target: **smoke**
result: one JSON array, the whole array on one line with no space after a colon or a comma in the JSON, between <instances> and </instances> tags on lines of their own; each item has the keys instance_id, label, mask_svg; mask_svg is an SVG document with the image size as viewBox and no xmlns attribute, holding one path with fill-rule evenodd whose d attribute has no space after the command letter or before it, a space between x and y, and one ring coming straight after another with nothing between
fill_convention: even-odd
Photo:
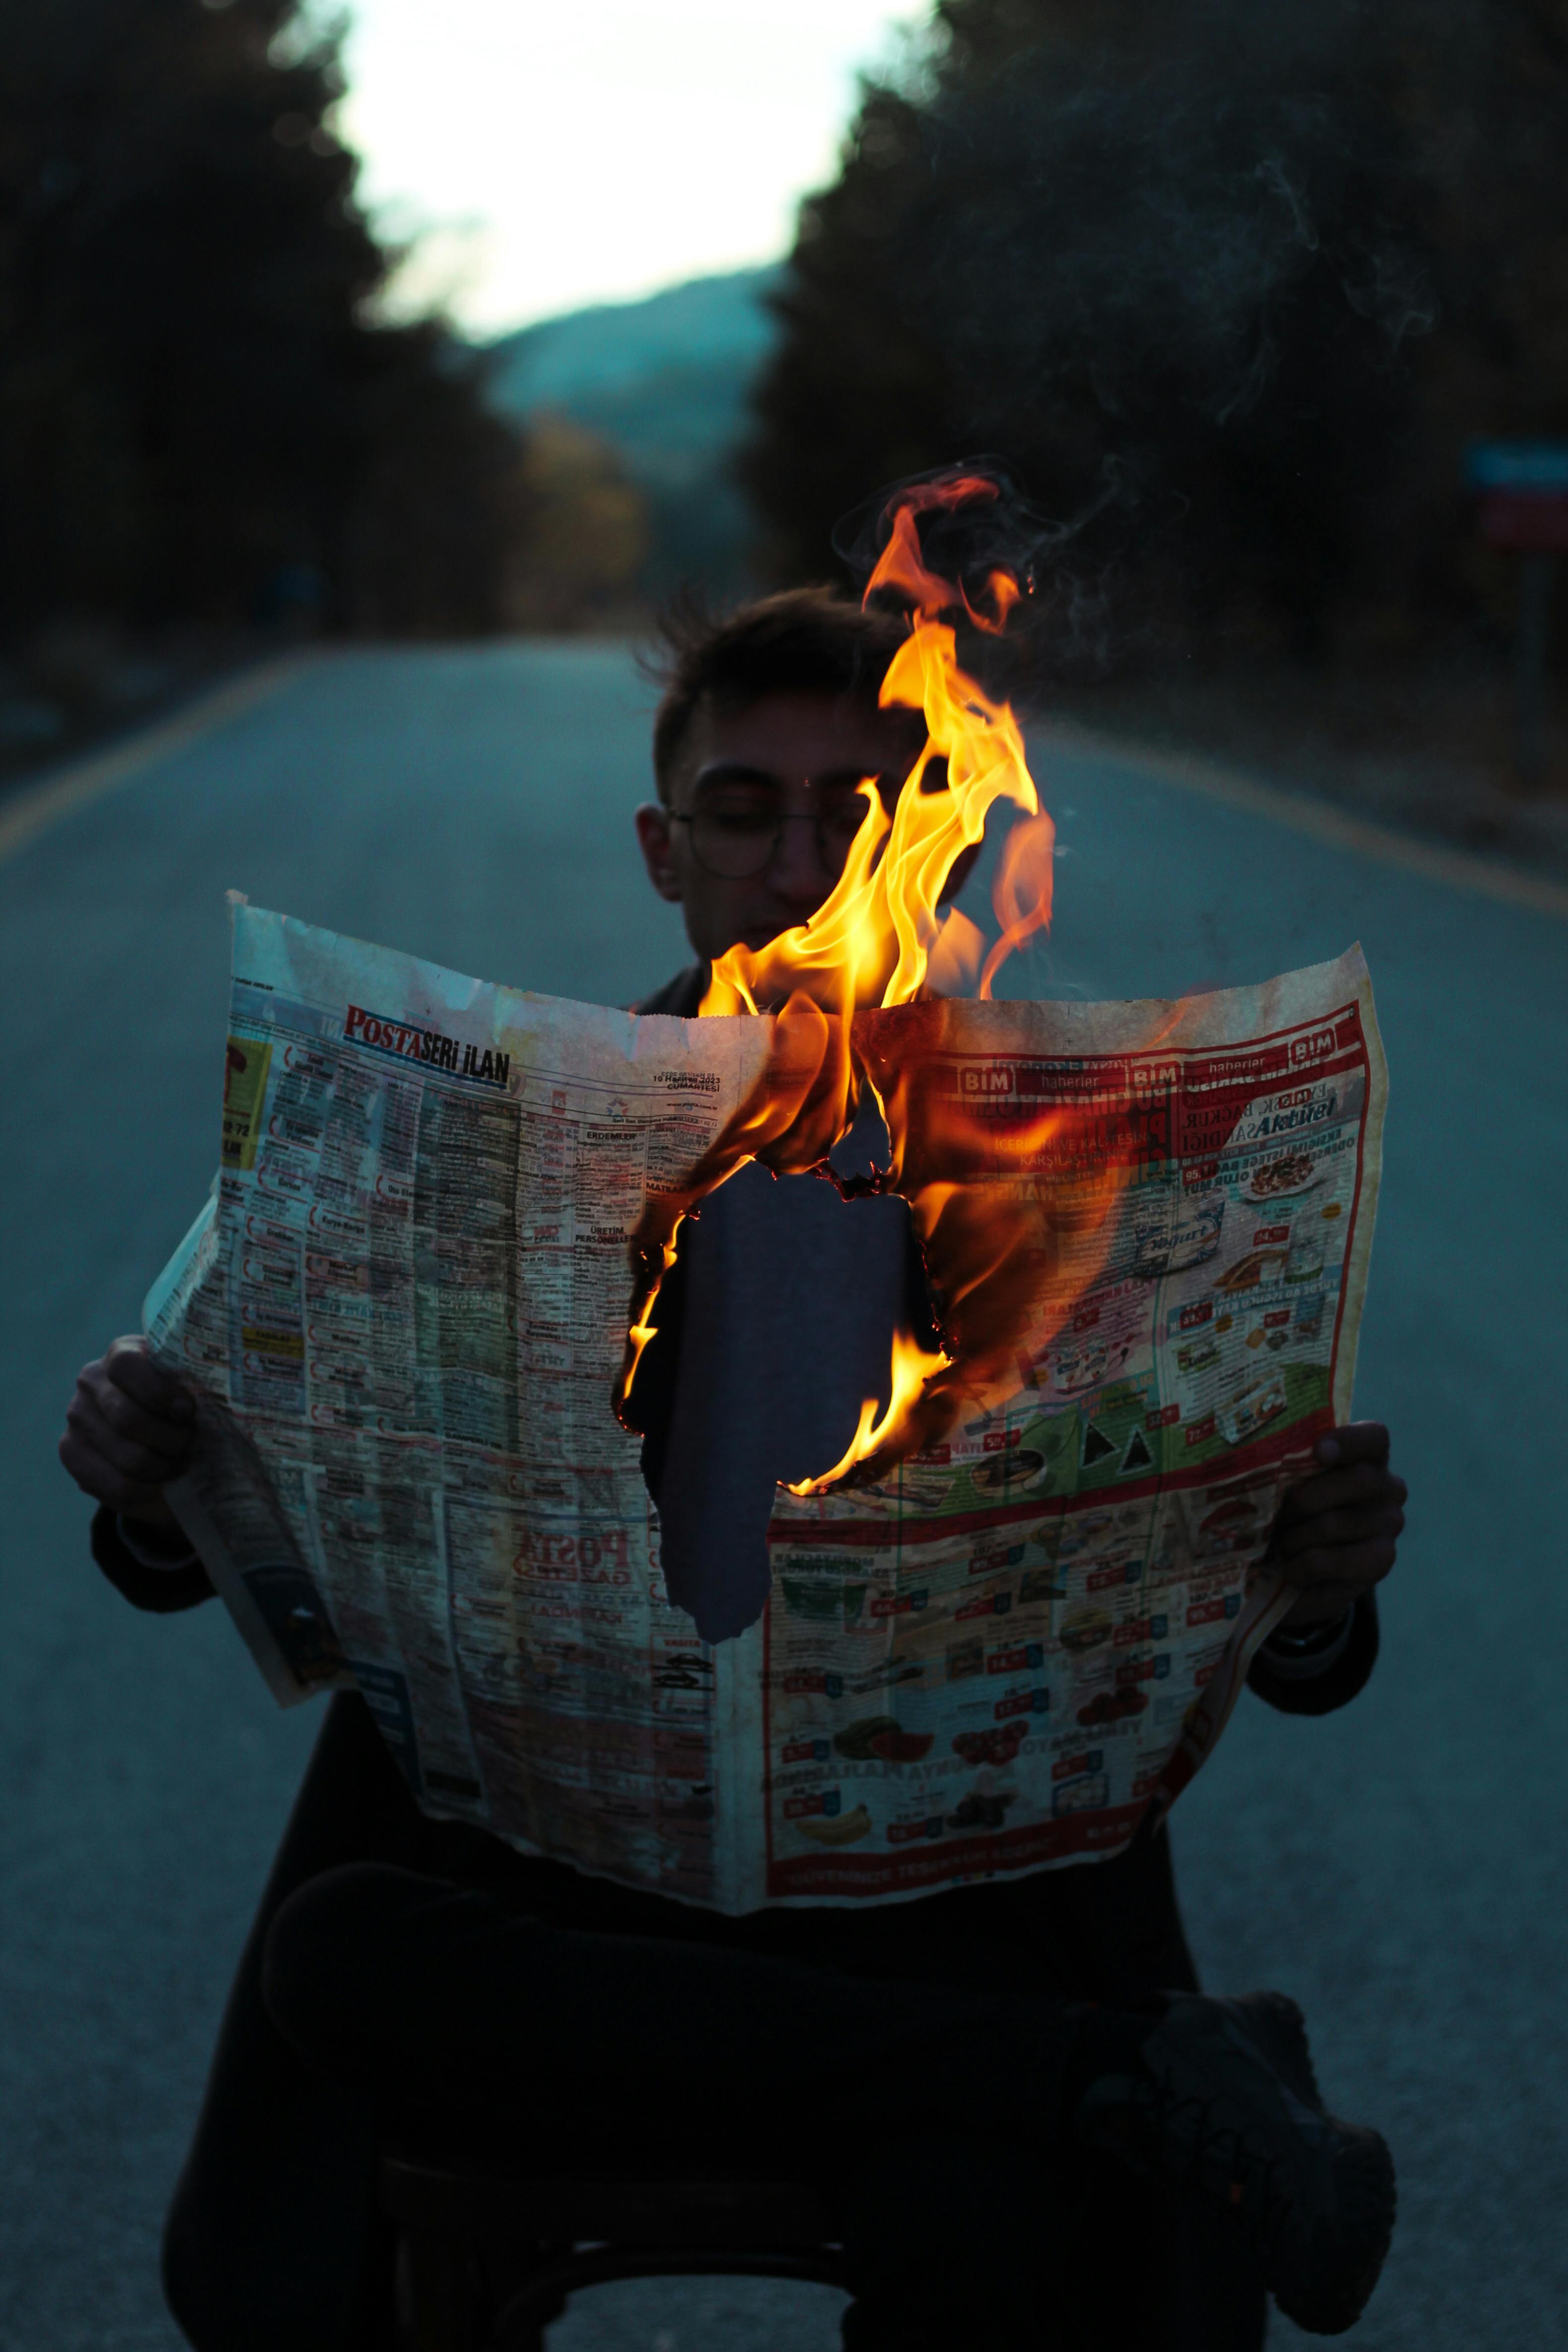
<instances>
[{"instance_id":1,"label":"smoke","mask_svg":"<svg viewBox=\"0 0 1568 2352\"><path fill-rule=\"evenodd\" d=\"M924 320L938 314L984 423L988 386L1030 380L1041 402L1082 379L1106 416L1131 421L1174 395L1195 416L1218 426L1252 414L1277 374L1291 340L1306 331L1327 338L1357 320L1374 331L1363 362L1387 364L1406 337L1435 322L1429 272L1408 231L1393 228L1386 113L1363 122L1354 90L1308 92L1274 87L1270 73L1233 64L1223 86L1193 88L1200 60L1186 59L1124 84L1086 72L1082 61L1043 48L1018 61L1002 82L933 108L925 128L933 184L964 194L935 219L908 292Z\"/></svg>"},{"instance_id":2,"label":"smoke","mask_svg":"<svg viewBox=\"0 0 1568 2352\"><path fill-rule=\"evenodd\" d=\"M1418 180L1375 68L1377 22L1356 6L1258 12L1250 0L1170 11L1182 34L1162 51L1145 35L1135 56L1039 44L988 77L956 76L919 110L926 200L904 227L897 299L905 320L942 348L965 437L1001 444L1043 510L1012 504L1035 576L1034 616L1048 616L1053 663L1080 670L1125 655L1137 623L1120 587L1131 562L1147 584L1162 564L1189 583L1225 576L1241 509L1252 499L1274 527L1249 530L1263 593L1308 614L1353 567L1357 515L1370 512L1410 414L1406 347L1437 318ZM1173 602L1202 603L1189 584Z\"/></svg>"},{"instance_id":3,"label":"smoke","mask_svg":"<svg viewBox=\"0 0 1568 2352\"><path fill-rule=\"evenodd\" d=\"M938 504L921 504L917 528L923 559L931 572L954 584L956 605L964 596L976 607L988 604L988 576L998 568L1012 575L1026 594L1034 591L1038 565L1056 552L1071 528L1033 508L1000 457L979 455L906 477L883 487L840 520L833 533L833 548L863 588L891 538L894 518L914 493L975 483L973 493Z\"/></svg>"},{"instance_id":4,"label":"smoke","mask_svg":"<svg viewBox=\"0 0 1568 2352\"><path fill-rule=\"evenodd\" d=\"M1196 656L1226 644L1321 658L1400 614L1423 635L1476 600L1468 519L1455 495L1459 449L1475 431L1562 435L1567 215L1561 131L1568 73L1560 8L1515 0L951 0L915 68L868 89L836 184L808 202L779 310L785 334L760 385L746 473L782 570L814 576L834 517L871 482L972 447L998 451L1037 514L1035 610L1055 599L1060 667L1103 643L1103 614L1117 614L1112 658L1154 646Z\"/></svg>"},{"instance_id":5,"label":"smoke","mask_svg":"<svg viewBox=\"0 0 1568 2352\"><path fill-rule=\"evenodd\" d=\"M1053 518L1033 503L1002 459L984 454L902 478L881 488L841 519L832 534L833 549L863 592L891 537L894 517L915 492L973 484L970 493L942 503L921 504L915 521L923 562L931 572L953 584L950 616L966 640L966 666L998 696L1017 691L1030 671L1040 641L1049 636L1056 660L1081 671L1103 667L1111 625L1111 601L1103 583L1074 567L1073 545L1091 526L1130 500L1124 468L1107 457L1099 488L1072 514ZM993 603L992 580L1001 571L1016 583L1020 598L999 634L974 627L969 615L988 613Z\"/></svg>"}]
</instances>

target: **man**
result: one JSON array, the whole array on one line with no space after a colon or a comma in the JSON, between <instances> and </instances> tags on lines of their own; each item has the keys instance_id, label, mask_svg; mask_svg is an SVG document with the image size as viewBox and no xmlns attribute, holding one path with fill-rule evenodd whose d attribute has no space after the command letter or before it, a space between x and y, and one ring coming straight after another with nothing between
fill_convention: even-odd
<instances>
[{"instance_id":1,"label":"man","mask_svg":"<svg viewBox=\"0 0 1568 2352\"><path fill-rule=\"evenodd\" d=\"M1176 1905L1166 1834L1145 1830L1116 1861L945 1892L893 1907L765 1911L731 1920L520 1855L489 1835L419 1814L357 1694L333 1700L238 1970L195 2139L167 2225L164 2279L174 2313L199 2352L363 2352L386 2342L391 2267L371 2191L377 2133L410 2120L517 2147L759 2158L794 2167L834 2199L855 2299L843 2327L852 2352L1125 2343L1237 2352L1262 2342L1267 2291L1304 2326L1327 2333L1350 2326L1376 2280L1393 2220L1393 2168L1378 2137L1324 2116L1297 2012L1276 1994L1220 2002L1198 1995ZM917 744L875 698L901 626L808 591L686 631L675 644L653 736L659 797L636 814L653 887L682 908L697 961L642 1009L695 1013L708 961L739 939L758 948L822 902L854 834L861 777L894 797ZM1301 1598L1252 1670L1253 1689L1286 1712L1323 1714L1357 1694L1378 1646L1374 1587L1393 1565L1406 1488L1387 1469L1387 1432L1361 1423L1318 1441L1318 1467L1281 1510L1272 1554ZM99 1507L92 1535L99 1565L138 1607L179 1611L211 1593L162 1496L190 1447L191 1403L136 1339L121 1339L79 1376L60 1455ZM713 1339L700 1275L725 1193L692 1233L634 1397L651 1486L663 1485L680 1374Z\"/></svg>"}]
</instances>

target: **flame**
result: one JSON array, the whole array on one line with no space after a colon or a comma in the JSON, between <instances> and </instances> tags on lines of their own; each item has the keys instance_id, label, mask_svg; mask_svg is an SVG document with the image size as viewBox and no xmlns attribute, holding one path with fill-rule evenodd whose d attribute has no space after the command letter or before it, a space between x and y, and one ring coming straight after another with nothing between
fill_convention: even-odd
<instances>
[{"instance_id":1,"label":"flame","mask_svg":"<svg viewBox=\"0 0 1568 2352\"><path fill-rule=\"evenodd\" d=\"M891 1396L887 1407L879 1415L879 1399L874 1396L863 1400L857 1433L834 1468L816 1477L789 1485L789 1491L800 1496L825 1493L850 1476L861 1464L883 1452L892 1433L913 1415L930 1382L950 1367L951 1360L944 1350L927 1351L909 1334L898 1331L894 1338L891 1370Z\"/></svg>"},{"instance_id":2,"label":"flame","mask_svg":"<svg viewBox=\"0 0 1568 2352\"><path fill-rule=\"evenodd\" d=\"M995 612L989 616L975 607L962 583L947 582L926 566L918 536L918 515L968 504L995 502L1000 495L998 482L984 475L962 475L915 487L904 492L890 521L889 539L866 589L866 600L880 590L894 590L906 598L921 616L934 616L961 603L971 623L991 633L998 635L1021 592L1012 574L993 568L987 580Z\"/></svg>"},{"instance_id":3,"label":"flame","mask_svg":"<svg viewBox=\"0 0 1568 2352\"><path fill-rule=\"evenodd\" d=\"M993 892L993 903L1002 932L985 961L977 992L982 1000L991 999L993 977L1005 959L1039 929L1049 927L1052 903L1055 828L1050 814L1043 811L1014 826L1004 843Z\"/></svg>"},{"instance_id":4,"label":"flame","mask_svg":"<svg viewBox=\"0 0 1568 2352\"><path fill-rule=\"evenodd\" d=\"M896 1024L872 1014L856 1030L859 1053L887 1123L893 1155L883 1185L906 1200L936 1305L946 1362L930 1366L901 1411L860 1432L860 1450L832 1475L864 1485L884 1478L901 1459L942 1443L957 1419L994 1411L1036 1381L1036 1367L1065 1328L1104 1265L1116 1226L1115 1210L1143 1150L1139 1106L1134 1100L1054 1105L1032 1116L994 1120L984 1103L934 1089L927 1074L960 1045L972 1060L975 1036L955 1037L952 1005L932 1001L903 1013ZM1162 1028L1141 1042L1141 1051L1157 1051L1182 1016L1176 1005Z\"/></svg>"},{"instance_id":5,"label":"flame","mask_svg":"<svg viewBox=\"0 0 1568 2352\"><path fill-rule=\"evenodd\" d=\"M928 738L900 793L891 820L869 782L862 787L868 808L836 886L815 916L755 951L738 943L716 961L702 1014L762 1012L802 992L829 1012L846 1016L860 1008L915 1002L925 983L930 951L944 926L936 911L952 868L965 850L981 844L990 809L1004 799L1037 821L1042 816L1018 724L1009 706L993 702L957 664L956 631L948 623L921 615L894 656L880 691L881 705L922 710ZM1012 908L1011 929L1021 937L1049 919L1049 897L1044 910ZM1009 868L1009 887L1021 891L1039 868ZM931 773L936 762L945 762L946 776Z\"/></svg>"},{"instance_id":6,"label":"flame","mask_svg":"<svg viewBox=\"0 0 1568 2352\"><path fill-rule=\"evenodd\" d=\"M737 944L716 961L701 1014L775 1014L768 1060L751 1097L677 1193L652 1202L633 1244L635 1295L616 1408L622 1415L682 1218L748 1158L780 1172L831 1172L826 1155L848 1129L865 1085L871 1085L893 1137L892 1164L871 1188L897 1190L909 1202L939 1315L939 1348L932 1352L905 1332L894 1339L886 1407L866 1399L855 1437L838 1465L790 1489L804 1496L874 1476L939 1435L967 1402L984 1409L1009 1380L1016 1391L1023 1316L1038 1312L1041 1258L1072 1260L1081 1290L1084 1253L1041 1231L1041 1188L1030 1173L1061 1151L1077 1112L1054 1111L999 1136L947 1099L917 1101L900 1077L896 1055L875 1078L858 1042L867 1015L920 1004L939 1016L941 1000L962 990L988 1000L1001 962L1051 920L1055 827L1040 804L1015 714L962 669L953 619L960 611L980 630L998 634L1022 592L1009 572L992 569L979 602L926 565L917 526L922 513L998 498L998 484L977 474L920 486L903 495L865 595L894 594L909 608L910 632L885 674L880 704L922 713L927 739L890 813L868 779L865 814L835 887L813 917L756 951ZM978 926L941 902L957 859L982 842L990 811L1005 801L1019 813L1000 857L992 900L999 934L988 952ZM1081 1208L1086 1231L1103 1229L1120 1181L1103 1175ZM951 1172L972 1162L974 1181Z\"/></svg>"},{"instance_id":7,"label":"flame","mask_svg":"<svg viewBox=\"0 0 1568 2352\"><path fill-rule=\"evenodd\" d=\"M942 997L966 995L974 992L987 955L985 936L978 926L956 907L950 909L928 952L926 978L929 992Z\"/></svg>"}]
</instances>

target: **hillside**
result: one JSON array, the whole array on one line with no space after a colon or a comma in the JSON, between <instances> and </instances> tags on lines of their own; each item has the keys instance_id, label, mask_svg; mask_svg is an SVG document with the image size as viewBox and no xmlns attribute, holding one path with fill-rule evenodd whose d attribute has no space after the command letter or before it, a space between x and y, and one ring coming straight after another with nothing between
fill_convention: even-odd
<instances>
[{"instance_id":1,"label":"hillside","mask_svg":"<svg viewBox=\"0 0 1568 2352\"><path fill-rule=\"evenodd\" d=\"M768 267L692 280L636 302L597 306L539 322L492 343L491 399L504 414L523 421L543 412L564 415L609 443L648 502L651 546L643 585L660 593L683 578L700 576L723 593L746 585L750 517L729 473L730 460L745 429L749 387L777 333L763 299L779 273Z\"/></svg>"}]
</instances>

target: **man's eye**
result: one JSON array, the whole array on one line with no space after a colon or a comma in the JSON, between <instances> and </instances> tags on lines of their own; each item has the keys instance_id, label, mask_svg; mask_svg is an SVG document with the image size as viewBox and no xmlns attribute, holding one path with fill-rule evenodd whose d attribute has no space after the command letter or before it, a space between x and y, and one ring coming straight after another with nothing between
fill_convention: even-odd
<instances>
[{"instance_id":1,"label":"man's eye","mask_svg":"<svg viewBox=\"0 0 1568 2352\"><path fill-rule=\"evenodd\" d=\"M700 813L702 821L727 833L753 835L775 829L778 824L778 811L762 803L724 803L705 804Z\"/></svg>"},{"instance_id":2,"label":"man's eye","mask_svg":"<svg viewBox=\"0 0 1568 2352\"><path fill-rule=\"evenodd\" d=\"M835 799L822 806L821 816L825 829L835 837L850 842L857 835L867 813L867 802L864 796L857 793Z\"/></svg>"}]
</instances>

